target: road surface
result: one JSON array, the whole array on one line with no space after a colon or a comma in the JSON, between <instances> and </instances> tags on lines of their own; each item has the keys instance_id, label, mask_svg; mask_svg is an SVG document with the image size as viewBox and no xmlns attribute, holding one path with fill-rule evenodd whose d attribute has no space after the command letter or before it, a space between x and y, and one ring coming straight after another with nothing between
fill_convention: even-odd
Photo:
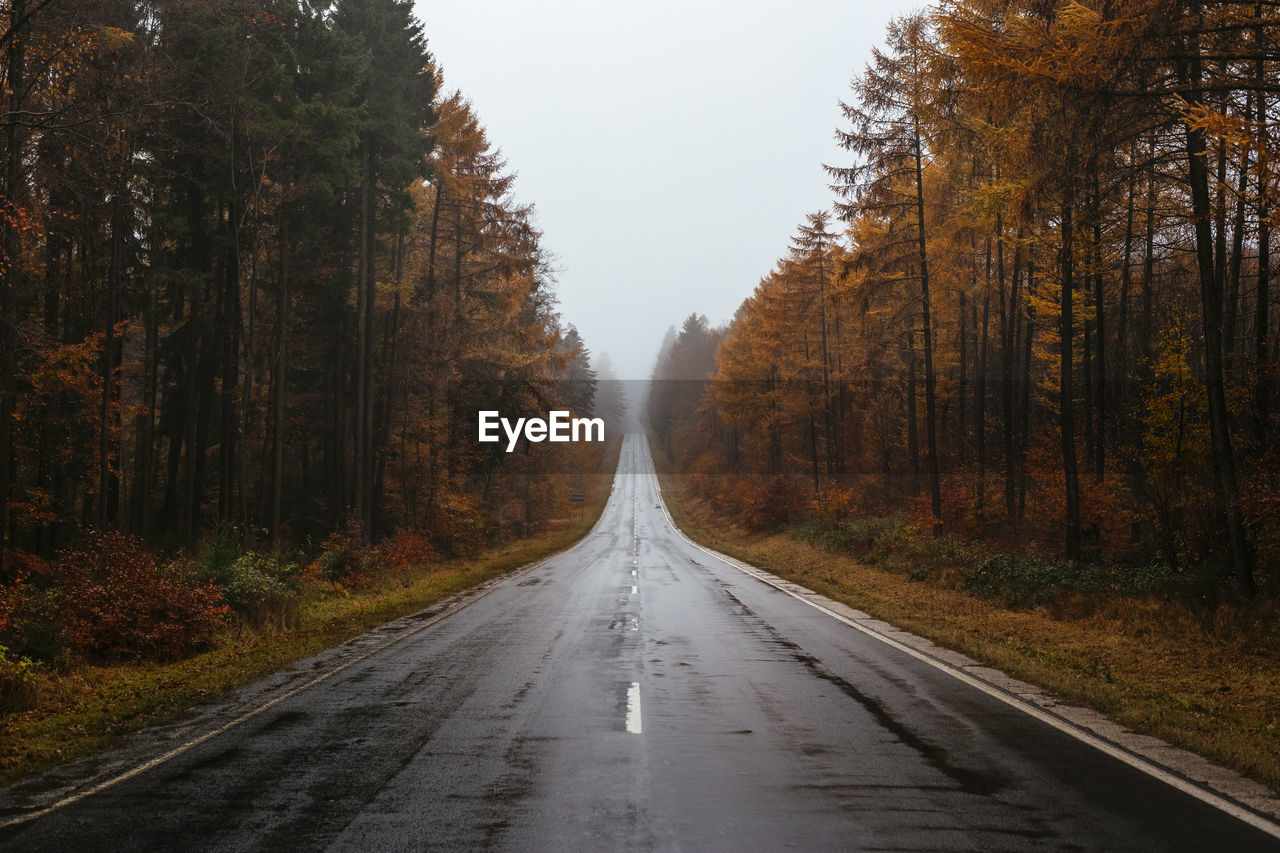
<instances>
[{"instance_id":1,"label":"road surface","mask_svg":"<svg viewBox=\"0 0 1280 853\"><path fill-rule=\"evenodd\" d=\"M501 849L543 851L598 850L1260 850L1276 848L1278 840L1144 774L718 560L684 540L667 522L643 438L627 436L610 500L595 530L569 551L491 588L467 606L140 774L0 833L4 850L316 850Z\"/></svg>"}]
</instances>

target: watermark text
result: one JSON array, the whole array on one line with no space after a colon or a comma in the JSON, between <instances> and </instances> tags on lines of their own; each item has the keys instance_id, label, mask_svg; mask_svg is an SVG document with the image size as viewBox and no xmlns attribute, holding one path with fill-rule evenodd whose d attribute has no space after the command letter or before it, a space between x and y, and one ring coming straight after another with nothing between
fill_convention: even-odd
<instances>
[{"instance_id":1,"label":"watermark text","mask_svg":"<svg viewBox=\"0 0 1280 853\"><path fill-rule=\"evenodd\" d=\"M586 418L572 417L568 410L552 410L547 419L537 418L517 418L514 422L501 416L497 410L483 410L478 412L478 441L490 443L502 441L499 429L505 434L507 441L506 452L512 452L522 434L530 443L548 442L604 442L604 422L602 418Z\"/></svg>"}]
</instances>

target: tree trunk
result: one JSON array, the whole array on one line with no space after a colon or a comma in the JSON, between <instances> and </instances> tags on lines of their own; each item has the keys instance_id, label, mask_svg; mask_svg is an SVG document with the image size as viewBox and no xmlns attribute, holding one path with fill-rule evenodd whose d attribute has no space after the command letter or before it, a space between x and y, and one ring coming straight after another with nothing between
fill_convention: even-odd
<instances>
[{"instance_id":1,"label":"tree trunk","mask_svg":"<svg viewBox=\"0 0 1280 853\"><path fill-rule=\"evenodd\" d=\"M1020 475L1019 480L1018 521L1024 519L1029 475L1026 464L1026 459L1029 443L1032 390L1031 386L1033 343L1035 324L1035 308L1028 298L1027 308L1026 333L1024 343L1022 381L1022 411L1018 461ZM1033 273L1033 266L1028 263L1028 292L1030 292Z\"/></svg>"},{"instance_id":2,"label":"tree trunk","mask_svg":"<svg viewBox=\"0 0 1280 853\"><path fill-rule=\"evenodd\" d=\"M1224 373L1229 376L1233 373L1236 362L1236 351L1238 346L1237 321L1241 289L1240 283L1244 242L1247 182L1249 171L1249 151L1245 146L1241 153L1237 181L1231 252L1228 265L1223 323L1224 335ZM1246 118L1252 113L1252 93L1246 93Z\"/></svg>"},{"instance_id":3,"label":"tree trunk","mask_svg":"<svg viewBox=\"0 0 1280 853\"><path fill-rule=\"evenodd\" d=\"M1131 267L1135 201L1135 182L1131 172L1127 190L1126 220L1124 243L1122 249L1118 327L1117 332L1117 347L1121 376L1126 378L1120 381L1125 387L1119 388L1118 398L1122 411L1119 412L1119 420L1124 418L1123 408L1126 404L1128 387L1127 378L1133 375L1129 362L1128 344L1129 320L1129 301L1132 273Z\"/></svg>"},{"instance_id":4,"label":"tree trunk","mask_svg":"<svg viewBox=\"0 0 1280 853\"><path fill-rule=\"evenodd\" d=\"M233 197L227 213L226 227L230 232L226 254L223 287L224 291L220 341L221 345L220 433L219 470L219 520L225 524L235 518L238 468L236 463L240 450L238 443L238 405L240 338L241 324L239 226L238 205Z\"/></svg>"},{"instance_id":5,"label":"tree trunk","mask_svg":"<svg viewBox=\"0 0 1280 853\"><path fill-rule=\"evenodd\" d=\"M965 290L961 288L959 294L959 307L958 314L960 323L958 337L959 372L958 395L958 426L956 432L956 438L957 444L962 444L964 440L964 432L967 426L966 389L968 382L968 367L967 358L968 344L967 340L968 332L968 301ZM969 286L972 287L972 279Z\"/></svg>"},{"instance_id":6,"label":"tree trunk","mask_svg":"<svg viewBox=\"0 0 1280 853\"><path fill-rule=\"evenodd\" d=\"M1255 293L1255 319L1253 411L1255 440L1262 442L1267 433L1269 402L1269 389L1272 367L1268 359L1269 305L1269 263L1271 226L1269 196L1267 146L1260 146L1258 170L1258 246L1257 277ZM1256 116L1259 139L1267 139L1267 106L1265 94L1259 89ZM1255 66L1255 76L1259 85L1265 78L1264 60L1258 59ZM1263 37L1262 27L1255 28L1255 40ZM1254 14L1261 20L1262 8L1260 2Z\"/></svg>"},{"instance_id":7,"label":"tree trunk","mask_svg":"<svg viewBox=\"0 0 1280 853\"><path fill-rule=\"evenodd\" d=\"M1093 384L1094 368L1092 357L1094 347L1093 324L1086 313L1082 325L1083 341L1081 351L1081 372L1083 383L1082 393L1084 422L1083 427L1086 458L1086 470L1091 470L1096 453L1094 406L1095 397ZM1088 277L1086 276L1085 289L1088 293Z\"/></svg>"},{"instance_id":8,"label":"tree trunk","mask_svg":"<svg viewBox=\"0 0 1280 853\"><path fill-rule=\"evenodd\" d=\"M383 399L381 417L377 419L376 434L377 459L372 493L374 497L372 516L375 529L381 528L381 503L388 460L386 450L390 445L391 428L394 415L395 388L397 380L401 301L400 293L403 280L405 248L404 233L399 233L396 237L394 264L396 287L391 315L388 320L384 338L384 349L387 353L386 390Z\"/></svg>"},{"instance_id":9,"label":"tree trunk","mask_svg":"<svg viewBox=\"0 0 1280 853\"><path fill-rule=\"evenodd\" d=\"M974 427L977 450L977 483L976 514L980 531L985 526L986 470L986 438L985 427L986 405L987 360L991 293L991 247L988 239L986 271L980 334L977 355L977 367L976 388L974 398Z\"/></svg>"},{"instance_id":10,"label":"tree trunk","mask_svg":"<svg viewBox=\"0 0 1280 853\"><path fill-rule=\"evenodd\" d=\"M353 465L354 493L354 513L361 526L361 544L366 544L368 532L365 528L369 502L366 486L369 463L367 452L368 445L366 412L369 404L371 367L368 363L369 307L368 293L372 290L371 272L372 262L370 257L374 190L370 162L369 142L362 144L361 163L362 181L359 210L356 298L356 394L353 429L354 444Z\"/></svg>"},{"instance_id":11,"label":"tree trunk","mask_svg":"<svg viewBox=\"0 0 1280 853\"><path fill-rule=\"evenodd\" d=\"M0 578L8 578L9 513L8 503L13 471L16 466L12 443L12 422L15 404L16 344L16 294L21 258L19 229L12 225L10 217L15 216L21 181L22 147L23 141L19 116L22 109L22 95L25 88L25 39L21 30L26 14L26 0L10 0L9 37L6 49L6 85L9 90L8 112L5 131L6 157L1 200L5 208L0 216L0 249L4 266L3 283L0 287Z\"/></svg>"},{"instance_id":12,"label":"tree trunk","mask_svg":"<svg viewBox=\"0 0 1280 853\"><path fill-rule=\"evenodd\" d=\"M1068 558L1074 560L1080 558L1080 515L1078 474L1074 428L1073 300L1074 288L1073 265L1073 221L1074 195L1069 179L1062 193L1060 218L1061 235L1060 362L1059 368L1061 445L1064 475L1066 513L1065 552Z\"/></svg>"},{"instance_id":13,"label":"tree trunk","mask_svg":"<svg viewBox=\"0 0 1280 853\"><path fill-rule=\"evenodd\" d=\"M123 234L126 228L122 201L128 177L125 153L122 149L120 163L112 193L110 246L104 326L104 339L101 381L99 439L98 513L97 524L99 531L115 527L118 479L111 462L119 455L111 438L114 419L119 410L111 405L117 394L115 373L120 357L115 331L123 266Z\"/></svg>"},{"instance_id":14,"label":"tree trunk","mask_svg":"<svg viewBox=\"0 0 1280 853\"><path fill-rule=\"evenodd\" d=\"M375 535L374 515L377 498L374 489L376 438L374 419L374 406L377 390L375 379L374 347L376 320L376 212L376 204L372 184L369 189L368 244L366 255L368 266L365 294L364 318L365 324L363 361L365 373L364 381L365 391L363 417L364 454L365 466L363 474L364 513L361 526L363 544L368 545Z\"/></svg>"},{"instance_id":15,"label":"tree trunk","mask_svg":"<svg viewBox=\"0 0 1280 853\"><path fill-rule=\"evenodd\" d=\"M1147 180L1147 195L1145 213L1144 260L1141 290L1142 308L1140 338L1142 365L1142 374L1147 377L1151 377L1154 352L1153 304L1154 254L1154 242L1156 198L1155 167L1153 163L1148 167ZM1153 159L1155 152L1155 138L1153 134L1149 146L1149 159Z\"/></svg>"},{"instance_id":16,"label":"tree trunk","mask_svg":"<svg viewBox=\"0 0 1280 853\"><path fill-rule=\"evenodd\" d=\"M282 544L282 510L284 479L285 434L287 426L285 420L287 384L289 293L290 260L291 252L287 217L282 215L279 237L279 285L277 290L275 357L273 385L273 422L271 520L270 525L272 548L278 551Z\"/></svg>"},{"instance_id":17,"label":"tree trunk","mask_svg":"<svg viewBox=\"0 0 1280 853\"><path fill-rule=\"evenodd\" d=\"M920 272L925 379L926 433L930 487L931 509L933 517L933 532L936 537L942 534L942 514L940 484L940 467L938 455L936 428L936 404L935 399L936 381L933 362L932 316L930 296L923 193L922 143L917 116L913 116L916 204L918 239L918 256Z\"/></svg>"},{"instance_id":18,"label":"tree trunk","mask_svg":"<svg viewBox=\"0 0 1280 853\"><path fill-rule=\"evenodd\" d=\"M833 398L831 391L829 350L827 326L825 272L824 257L820 254L818 260L819 302L820 335L823 388L824 437L826 444L826 468L829 476L835 473L836 425L832 410ZM825 252L825 245L820 245L819 252Z\"/></svg>"},{"instance_id":19,"label":"tree trunk","mask_svg":"<svg viewBox=\"0 0 1280 853\"><path fill-rule=\"evenodd\" d=\"M154 439L158 371L157 356L158 339L156 294L153 286L149 287L145 296L143 320L145 326L144 379L144 411L139 415L134 494L133 529L141 538L145 544L149 541L151 516L150 507L150 491L153 485L155 448Z\"/></svg>"},{"instance_id":20,"label":"tree trunk","mask_svg":"<svg viewBox=\"0 0 1280 853\"><path fill-rule=\"evenodd\" d=\"M914 343L914 332L909 332L907 338L907 378L908 382L907 403L908 452L911 469L912 485L912 495L919 495L921 491L921 477L918 434L917 389Z\"/></svg>"},{"instance_id":21,"label":"tree trunk","mask_svg":"<svg viewBox=\"0 0 1280 853\"><path fill-rule=\"evenodd\" d=\"M1211 227L1211 201L1208 172L1203 154L1207 150L1203 131L1188 122L1184 126L1200 287L1204 337L1205 366L1213 467L1217 491L1226 517L1232 562L1237 588L1242 595L1250 598L1256 591L1251 550L1238 500L1238 491L1225 395L1222 356L1222 292L1214 255L1215 242ZM1178 62L1179 75L1183 83L1193 89L1199 86L1201 78L1198 38L1193 35L1184 53L1189 57ZM1198 3L1192 3L1193 14L1198 12Z\"/></svg>"},{"instance_id":22,"label":"tree trunk","mask_svg":"<svg viewBox=\"0 0 1280 853\"><path fill-rule=\"evenodd\" d=\"M1094 355L1095 360L1094 391L1096 402L1095 444L1093 460L1095 482L1101 483L1105 475L1105 465L1107 430L1107 382L1108 376L1106 358L1107 340L1102 249L1101 200L1097 177L1095 172L1092 191L1092 228L1091 259L1093 264L1094 332L1096 344Z\"/></svg>"},{"instance_id":23,"label":"tree trunk","mask_svg":"<svg viewBox=\"0 0 1280 853\"><path fill-rule=\"evenodd\" d=\"M1006 519L1012 522L1016 516L1016 487L1018 472L1015 455L1016 410L1015 405L1015 375L1018 359L1016 330L1020 322L1018 293L1021 270L1021 246L1015 245L1012 274L1009 281L1007 304L1004 296L1006 288L1005 281L1002 217L998 215L996 237L996 265L998 289L1001 296L1001 382L1002 433L1005 467L1005 480L1004 487Z\"/></svg>"}]
</instances>

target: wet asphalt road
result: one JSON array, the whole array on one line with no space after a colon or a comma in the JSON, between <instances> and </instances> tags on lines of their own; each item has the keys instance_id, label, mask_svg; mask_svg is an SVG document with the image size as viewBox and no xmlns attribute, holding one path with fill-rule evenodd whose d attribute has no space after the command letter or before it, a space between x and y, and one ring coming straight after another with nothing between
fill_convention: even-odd
<instances>
[{"instance_id":1,"label":"wet asphalt road","mask_svg":"<svg viewBox=\"0 0 1280 853\"><path fill-rule=\"evenodd\" d=\"M628 436L610 501L597 527L576 547L498 586L461 610L157 767L0 835L3 850L605 850L1263 850L1277 847L1273 839L716 560L678 537L665 518L643 439Z\"/></svg>"}]
</instances>

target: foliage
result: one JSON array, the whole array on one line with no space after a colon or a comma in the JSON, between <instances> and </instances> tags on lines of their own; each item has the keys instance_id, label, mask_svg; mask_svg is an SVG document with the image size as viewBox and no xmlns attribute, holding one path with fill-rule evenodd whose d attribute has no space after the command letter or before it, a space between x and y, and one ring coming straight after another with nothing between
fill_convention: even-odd
<instances>
[{"instance_id":1,"label":"foliage","mask_svg":"<svg viewBox=\"0 0 1280 853\"><path fill-rule=\"evenodd\" d=\"M555 271L530 205L516 200L514 176L462 92L448 91L408 0L365 0L139 4L87 0L34 7L13 40L27 46L7 73L0 139L0 264L6 296L0 305L0 379L14 405L0 408L0 457L10 460L0 492L0 584L13 579L19 549L48 560L89 525L136 535L152 549L190 552L215 529L267 530L253 545L279 551L324 538L355 517L360 550L400 530L415 530L439 553L470 554L511 531L502 519L517 504L521 530L545 523L544 477L572 461L561 446L509 455L477 444L468 423L481 408L520 418L562 407L586 416L594 406L594 370L587 345L554 306ZM240 620L256 621L246 600L236 605ZM220 556L205 578L231 566Z\"/></svg>"},{"instance_id":2,"label":"foliage","mask_svg":"<svg viewBox=\"0 0 1280 853\"><path fill-rule=\"evenodd\" d=\"M1087 593L1099 599L1109 596L1129 596L1169 592L1181 585L1184 593L1196 590L1198 579L1182 575L1160 560L1130 566L1114 564L1082 564L1021 552L991 554L964 575L963 587L984 598L991 599L1010 609L1027 609L1052 603L1071 593Z\"/></svg>"},{"instance_id":3,"label":"foliage","mask_svg":"<svg viewBox=\"0 0 1280 853\"><path fill-rule=\"evenodd\" d=\"M795 520L802 506L798 490L790 477L776 476L757 481L743 481L739 499L742 506L742 520L751 530L771 530Z\"/></svg>"},{"instance_id":4,"label":"foliage","mask_svg":"<svg viewBox=\"0 0 1280 853\"><path fill-rule=\"evenodd\" d=\"M402 574L412 571L420 571L439 561L440 557L426 536L410 531L401 530L371 547L365 561L376 573Z\"/></svg>"},{"instance_id":5,"label":"foliage","mask_svg":"<svg viewBox=\"0 0 1280 853\"><path fill-rule=\"evenodd\" d=\"M846 521L858 505L857 493L851 488L829 485L814 499L814 512L819 520L829 525L833 525Z\"/></svg>"},{"instance_id":6,"label":"foliage","mask_svg":"<svg viewBox=\"0 0 1280 853\"><path fill-rule=\"evenodd\" d=\"M864 517L833 524L811 523L798 527L797 532L802 538L831 552L864 555L875 550L882 543L888 545L914 535L914 529L901 519L893 517Z\"/></svg>"},{"instance_id":7,"label":"foliage","mask_svg":"<svg viewBox=\"0 0 1280 853\"><path fill-rule=\"evenodd\" d=\"M930 10L891 21L869 64L854 75L837 136L849 159L827 167L843 231L831 234L824 214L811 214L723 331L688 323L664 343L654 377L669 376L680 341L717 339L707 384L708 356L689 359L683 399L660 387L649 399L650 424L672 470L718 480L715 491L750 527L768 526L779 514L753 519L763 477L791 476L796 500L831 528L850 518L898 513L949 534L1037 550L1081 565L1116 560L1135 567L1158 562L1220 588L1210 599L1273 588L1280 552L1274 530L1278 393L1271 258L1280 138L1274 131L1278 64L1257 55L1255 45L1276 43L1280 21L1267 7L1235 1L1203 7L1156 0L1056 5L945 0ZM1022 572L993 566L994 577L1023 577L1031 588L1060 586L1048 564Z\"/></svg>"},{"instance_id":8,"label":"foliage","mask_svg":"<svg viewBox=\"0 0 1280 853\"><path fill-rule=\"evenodd\" d=\"M330 583L357 587L365 585L369 580L362 570L361 551L358 525L349 524L345 533L333 532L326 539L320 552L307 568L309 572Z\"/></svg>"},{"instance_id":9,"label":"foliage","mask_svg":"<svg viewBox=\"0 0 1280 853\"><path fill-rule=\"evenodd\" d=\"M250 550L241 552L234 539L222 536L209 544L191 564L189 571L194 578L211 584L220 590L223 599L239 623L252 629L282 631L297 626L302 583L300 567L277 554L261 553Z\"/></svg>"},{"instance_id":10,"label":"foliage","mask_svg":"<svg viewBox=\"0 0 1280 853\"><path fill-rule=\"evenodd\" d=\"M1069 562L1019 554L993 554L965 576L964 587L983 597L993 599L1012 609L1030 608L1045 603L1051 595L1066 589L1079 588L1081 579L1079 567Z\"/></svg>"},{"instance_id":11,"label":"foliage","mask_svg":"<svg viewBox=\"0 0 1280 853\"><path fill-rule=\"evenodd\" d=\"M30 576L18 588L22 591L9 623L13 635L5 637L17 650L56 662L63 653L93 660L173 659L210 646L230 611L220 590L210 583L193 579L181 563L161 563L132 537L113 532L92 533L83 542L63 550L51 563L33 562Z\"/></svg>"},{"instance_id":12,"label":"foliage","mask_svg":"<svg viewBox=\"0 0 1280 853\"><path fill-rule=\"evenodd\" d=\"M38 692L34 676L36 664L25 656L13 654L6 646L0 644L0 714L27 710L35 706L38 698Z\"/></svg>"}]
</instances>

